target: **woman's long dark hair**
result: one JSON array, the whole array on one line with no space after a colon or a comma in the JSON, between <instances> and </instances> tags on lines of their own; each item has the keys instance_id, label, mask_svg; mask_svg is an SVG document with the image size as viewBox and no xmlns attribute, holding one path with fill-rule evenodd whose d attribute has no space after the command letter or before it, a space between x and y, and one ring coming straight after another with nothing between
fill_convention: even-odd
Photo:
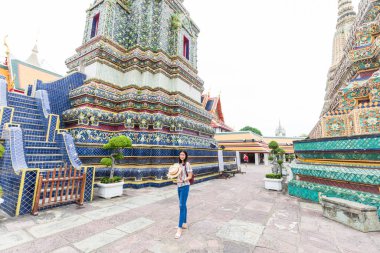
<instances>
[{"instance_id":1,"label":"woman's long dark hair","mask_svg":"<svg viewBox=\"0 0 380 253\"><path fill-rule=\"evenodd\" d=\"M188 157L188 153L187 152L183 150L184 151L180 151L179 154L180 155L182 153L186 154L185 155L184 163L186 164ZM178 160L179 158L179 163L182 164L182 161L179 157Z\"/></svg>"}]
</instances>

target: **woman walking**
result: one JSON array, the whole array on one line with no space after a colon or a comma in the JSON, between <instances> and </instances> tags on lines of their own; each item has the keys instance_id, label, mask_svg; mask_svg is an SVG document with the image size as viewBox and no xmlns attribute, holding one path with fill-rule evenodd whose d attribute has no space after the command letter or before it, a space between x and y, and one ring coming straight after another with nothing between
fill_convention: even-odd
<instances>
[{"instance_id":1,"label":"woman walking","mask_svg":"<svg viewBox=\"0 0 380 253\"><path fill-rule=\"evenodd\" d=\"M179 155L179 160L177 166L177 172L171 168L169 171L169 175L176 176L177 180L177 186L179 201L180 214L179 217L179 222L176 234L175 235L175 239L179 239L182 234L182 229L187 229L187 207L186 205L190 187L190 181L193 177L193 172L190 163L186 160L188 160L188 155L186 151L181 151Z\"/></svg>"}]
</instances>

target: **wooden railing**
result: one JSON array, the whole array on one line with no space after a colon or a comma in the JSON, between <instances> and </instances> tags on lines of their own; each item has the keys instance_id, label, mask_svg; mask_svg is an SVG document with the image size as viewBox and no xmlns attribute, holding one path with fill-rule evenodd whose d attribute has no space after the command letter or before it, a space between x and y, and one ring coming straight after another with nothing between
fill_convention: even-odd
<instances>
[{"instance_id":1,"label":"wooden railing","mask_svg":"<svg viewBox=\"0 0 380 253\"><path fill-rule=\"evenodd\" d=\"M83 205L84 199L84 194L86 179L86 173L82 173L82 172L71 167L65 167L67 168L62 168L51 170L46 171L46 173L40 173L39 176L32 212L33 215L38 215L38 211L43 208L51 206L56 206L71 202L75 202L79 205Z\"/></svg>"}]
</instances>

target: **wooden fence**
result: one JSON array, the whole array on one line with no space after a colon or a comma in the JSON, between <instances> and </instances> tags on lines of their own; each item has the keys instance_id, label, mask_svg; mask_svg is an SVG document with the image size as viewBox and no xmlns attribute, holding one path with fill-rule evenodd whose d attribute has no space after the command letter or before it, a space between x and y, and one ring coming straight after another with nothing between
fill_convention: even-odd
<instances>
[{"instance_id":1,"label":"wooden fence","mask_svg":"<svg viewBox=\"0 0 380 253\"><path fill-rule=\"evenodd\" d=\"M71 167L62 168L50 170L40 173L39 176L32 212L33 215L38 215L38 211L43 208L61 205L66 203L75 202L79 205L83 205L84 199L84 194L86 179L86 173L84 173Z\"/></svg>"}]
</instances>

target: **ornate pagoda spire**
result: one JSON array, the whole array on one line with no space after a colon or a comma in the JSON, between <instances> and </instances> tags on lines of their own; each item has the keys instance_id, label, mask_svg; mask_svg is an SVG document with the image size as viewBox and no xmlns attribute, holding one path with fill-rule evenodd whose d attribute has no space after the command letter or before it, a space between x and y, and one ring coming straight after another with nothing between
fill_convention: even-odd
<instances>
[{"instance_id":1,"label":"ornate pagoda spire","mask_svg":"<svg viewBox=\"0 0 380 253\"><path fill-rule=\"evenodd\" d=\"M282 126L280 120L279 121L279 125L275 132L275 135L276 137L281 136L286 136L286 132L284 128Z\"/></svg>"},{"instance_id":2,"label":"ornate pagoda spire","mask_svg":"<svg viewBox=\"0 0 380 253\"><path fill-rule=\"evenodd\" d=\"M38 57L38 53L37 40L33 49L32 48L32 52L31 54L26 61L28 63L33 65L37 67L40 67L40 63Z\"/></svg>"},{"instance_id":3,"label":"ornate pagoda spire","mask_svg":"<svg viewBox=\"0 0 380 253\"><path fill-rule=\"evenodd\" d=\"M334 66L339 63L343 56L344 52L344 47L346 42L349 35L350 30L355 20L356 16L351 0L338 0L338 16L336 28L336 32L334 38L333 50L333 54L332 65Z\"/></svg>"},{"instance_id":4,"label":"ornate pagoda spire","mask_svg":"<svg viewBox=\"0 0 380 253\"><path fill-rule=\"evenodd\" d=\"M333 43L332 64L328 72L328 77L325 90L326 91L325 98L325 102L321 113L321 117L323 115L330 109L331 105L332 96L334 95L333 90L334 80L337 68L339 63L342 59L345 53L344 48L350 33L351 28L356 18L356 14L353 8L352 1L350 0L338 0L338 17L336 27L336 31L334 37Z\"/></svg>"}]
</instances>

